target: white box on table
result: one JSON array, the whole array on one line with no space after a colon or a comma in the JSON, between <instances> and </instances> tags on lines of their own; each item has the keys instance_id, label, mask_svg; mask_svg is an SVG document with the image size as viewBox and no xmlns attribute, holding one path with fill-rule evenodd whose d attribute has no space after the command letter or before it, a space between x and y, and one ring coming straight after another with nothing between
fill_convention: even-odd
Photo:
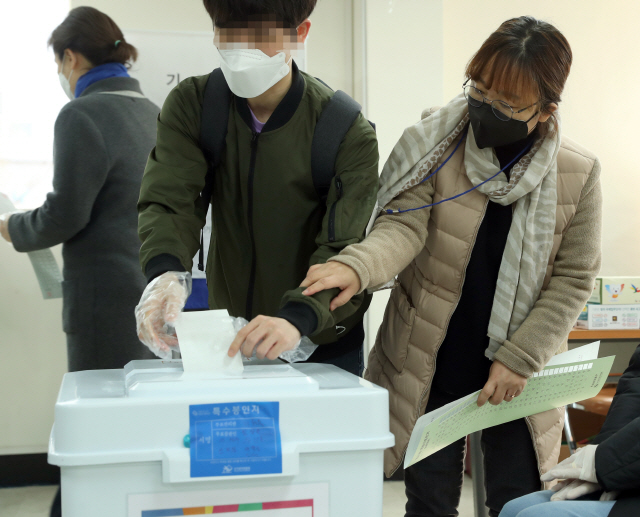
<instances>
[{"instance_id":1,"label":"white box on table","mask_svg":"<svg viewBox=\"0 0 640 517\"><path fill-rule=\"evenodd\" d=\"M61 467L62 504L65 517L144 517L183 515L184 508L193 514L219 513L223 509L249 516L297 517L302 516L327 517L382 516L383 450L395 443L389 428L387 391L335 367L317 364L277 365L247 364L242 377L210 379L182 380L182 361L132 361L124 369L77 372L65 374L55 409L55 421L49 448L49 462ZM223 466L230 475L191 477L191 448L186 447L191 415L197 405L228 405L230 411L241 411L245 402L259 404L278 403L281 440L281 473L233 475L235 463ZM212 438L211 452L215 454L218 438Z\"/></svg>"}]
</instances>

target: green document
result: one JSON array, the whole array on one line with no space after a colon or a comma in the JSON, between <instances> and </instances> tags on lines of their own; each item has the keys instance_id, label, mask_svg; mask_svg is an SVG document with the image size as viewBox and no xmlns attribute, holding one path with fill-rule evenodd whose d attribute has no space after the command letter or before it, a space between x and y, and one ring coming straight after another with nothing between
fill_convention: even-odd
<instances>
[{"instance_id":1,"label":"green document","mask_svg":"<svg viewBox=\"0 0 640 517\"><path fill-rule=\"evenodd\" d=\"M614 356L599 359L549 366L529 379L525 390L511 402L503 402L497 406L487 403L481 407L476 406L479 391L423 416L417 422L412 434L405 458L404 468L408 467L462 438L477 431L593 397L599 393L607 379L614 360Z\"/></svg>"}]
</instances>

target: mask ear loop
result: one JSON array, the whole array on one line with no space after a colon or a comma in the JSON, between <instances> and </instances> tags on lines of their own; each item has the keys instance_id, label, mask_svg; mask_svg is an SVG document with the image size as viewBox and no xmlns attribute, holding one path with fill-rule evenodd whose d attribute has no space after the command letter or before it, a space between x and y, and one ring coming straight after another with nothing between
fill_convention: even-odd
<instances>
[{"instance_id":1,"label":"mask ear loop","mask_svg":"<svg viewBox=\"0 0 640 517\"><path fill-rule=\"evenodd\" d=\"M63 58L61 65L61 73L63 73L64 64L66 57L66 53L65 55L64 53ZM68 77L66 77L67 81L70 81L70 79L73 74L73 69L71 69L71 71Z\"/></svg>"}]
</instances>

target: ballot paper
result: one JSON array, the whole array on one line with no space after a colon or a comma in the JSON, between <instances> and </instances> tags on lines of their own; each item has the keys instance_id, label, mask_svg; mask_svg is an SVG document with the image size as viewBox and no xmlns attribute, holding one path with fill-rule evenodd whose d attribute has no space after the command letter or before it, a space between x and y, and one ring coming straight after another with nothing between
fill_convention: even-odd
<instances>
[{"instance_id":1,"label":"ballot paper","mask_svg":"<svg viewBox=\"0 0 640 517\"><path fill-rule=\"evenodd\" d=\"M542 371L535 374L530 378L524 391L511 402L503 402L497 406L487 403L481 407L477 406L479 391L446 405L419 418L412 433L405 457L404 468L408 467L464 437L477 431L556 408L597 395L606 381L614 360L614 356L598 359L599 341L554 357Z\"/></svg>"},{"instance_id":2,"label":"ballot paper","mask_svg":"<svg viewBox=\"0 0 640 517\"><path fill-rule=\"evenodd\" d=\"M208 378L238 376L242 374L244 368L240 352L232 358L228 356L228 350L237 333L233 324L233 319L226 310L209 310L207 311L184 312L179 315L175 325L181 353L184 372L183 378Z\"/></svg>"},{"instance_id":3,"label":"ballot paper","mask_svg":"<svg viewBox=\"0 0 640 517\"><path fill-rule=\"evenodd\" d=\"M27 253L37 278L44 299L62 298L62 276L58 265L50 249L45 249ZM0 215L8 212L12 212L16 210L12 202L4 195L0 193Z\"/></svg>"}]
</instances>

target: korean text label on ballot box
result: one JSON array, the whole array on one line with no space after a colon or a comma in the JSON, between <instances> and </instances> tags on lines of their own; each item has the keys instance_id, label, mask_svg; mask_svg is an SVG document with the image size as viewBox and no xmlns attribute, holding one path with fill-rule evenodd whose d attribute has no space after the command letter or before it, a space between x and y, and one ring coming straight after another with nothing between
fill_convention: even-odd
<instances>
[{"instance_id":1,"label":"korean text label on ballot box","mask_svg":"<svg viewBox=\"0 0 640 517\"><path fill-rule=\"evenodd\" d=\"M63 512L66 517L86 516L90 508L92 517L145 517L210 514L233 515L242 510L247 516L300 517L382 516L383 451L395 442L389 430L387 391L332 366L315 364L279 364L246 363L241 374L223 377L183 376L182 361L133 361L121 370L75 372L65 375L55 409L55 421L50 441L49 462L61 466Z\"/></svg>"},{"instance_id":2,"label":"korean text label on ballot box","mask_svg":"<svg viewBox=\"0 0 640 517\"><path fill-rule=\"evenodd\" d=\"M613 363L614 356L598 359L599 341L556 356L548 364L543 371L536 373L528 382L523 392L511 402L503 402L496 406L487 403L481 407L476 406L479 391L462 398L421 417L413 430L405 459L404 468L408 467L427 457L463 437L483 429L556 408L581 400L595 396L605 383Z\"/></svg>"}]
</instances>

